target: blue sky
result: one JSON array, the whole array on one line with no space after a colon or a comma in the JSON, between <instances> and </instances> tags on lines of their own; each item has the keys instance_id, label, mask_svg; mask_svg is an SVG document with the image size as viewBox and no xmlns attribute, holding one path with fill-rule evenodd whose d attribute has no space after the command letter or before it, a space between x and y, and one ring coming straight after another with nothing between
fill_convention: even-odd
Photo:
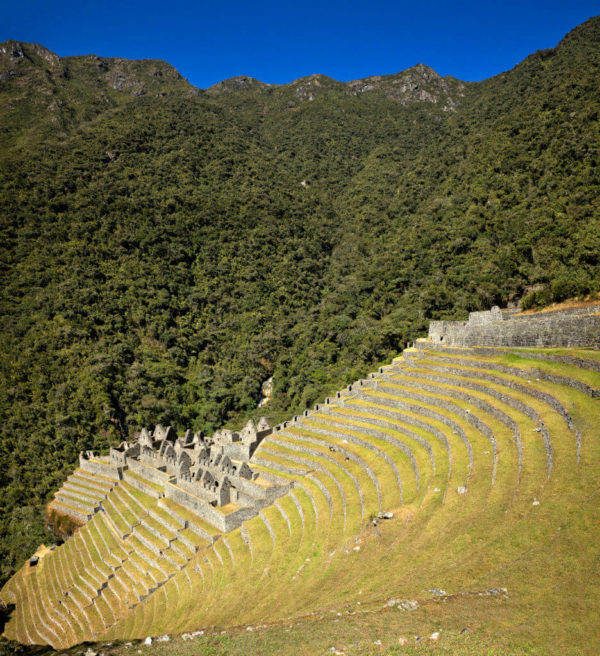
<instances>
[{"instance_id":1,"label":"blue sky","mask_svg":"<svg viewBox=\"0 0 600 656\"><path fill-rule=\"evenodd\" d=\"M552 47L572 28L600 12L599 0L452 1L321 0L214 1L98 0L27 0L13 3L5 0L0 8L0 42L9 38L43 44L61 56L79 54L164 59L176 67L191 83L203 88L229 77L245 74L272 83L284 83L312 73L322 73L343 81L379 74L395 73L422 61L444 75L452 75L464 80L480 80L510 68L537 49Z\"/></svg>"}]
</instances>

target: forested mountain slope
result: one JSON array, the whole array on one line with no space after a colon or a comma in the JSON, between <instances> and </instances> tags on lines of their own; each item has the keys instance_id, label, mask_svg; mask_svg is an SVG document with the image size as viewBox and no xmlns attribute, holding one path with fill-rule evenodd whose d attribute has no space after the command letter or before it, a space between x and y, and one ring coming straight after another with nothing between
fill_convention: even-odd
<instances>
[{"instance_id":1,"label":"forested mountain slope","mask_svg":"<svg viewBox=\"0 0 600 656\"><path fill-rule=\"evenodd\" d=\"M274 395L269 411L271 422L313 403L387 359L424 329L427 318L464 317L468 311L500 303L534 283L543 283L554 300L598 290L600 241L598 151L600 20L595 17L570 33L555 49L535 53L512 70L480 83L461 83L420 65L400 74L344 84L316 75L280 87L229 80L205 92L193 88L165 63L81 57L60 59L42 47L9 42L0 46L0 153L2 281L0 483L2 487L0 580L4 580L43 537L41 508L73 467L81 448L101 449L126 437L137 427L157 423L208 430L255 415L262 381L274 374Z\"/></svg>"}]
</instances>

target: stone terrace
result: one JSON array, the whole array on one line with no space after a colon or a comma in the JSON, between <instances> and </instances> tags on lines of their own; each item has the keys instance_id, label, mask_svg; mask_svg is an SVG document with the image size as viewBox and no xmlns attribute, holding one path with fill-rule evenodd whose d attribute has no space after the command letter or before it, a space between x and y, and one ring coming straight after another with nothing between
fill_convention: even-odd
<instances>
[{"instance_id":1,"label":"stone terrace","mask_svg":"<svg viewBox=\"0 0 600 656\"><path fill-rule=\"evenodd\" d=\"M6 635L25 644L48 644L61 649L85 640L139 638L200 628L275 621L344 604L353 606L397 594L411 599L441 584L448 589L477 589L483 579L515 587L521 585L532 544L551 544L569 509L581 508L600 485L597 473L600 445L594 430L600 420L600 358L597 351L573 350L567 354L510 348L452 347L421 339L390 364L287 422L263 432L248 426L245 438L224 431L209 439L189 433L181 437L162 427L142 432L133 443L120 445L106 459L83 453L79 468L57 495L52 507L90 518L63 546L43 553L37 566L25 565L0 592L1 599L16 606L6 628ZM561 561L548 560L542 572L527 572L540 594L557 594L544 587ZM229 479L228 495L220 495L225 478ZM525 615L532 605L523 597Z\"/></svg>"},{"instance_id":2,"label":"stone terrace","mask_svg":"<svg viewBox=\"0 0 600 656\"><path fill-rule=\"evenodd\" d=\"M521 347L587 347L600 348L600 304L581 308L565 309L534 314L519 314L512 311L502 311L496 307L489 311L470 313L468 322L454 321L431 321L429 331L429 338L433 346L498 346Z\"/></svg>"}]
</instances>

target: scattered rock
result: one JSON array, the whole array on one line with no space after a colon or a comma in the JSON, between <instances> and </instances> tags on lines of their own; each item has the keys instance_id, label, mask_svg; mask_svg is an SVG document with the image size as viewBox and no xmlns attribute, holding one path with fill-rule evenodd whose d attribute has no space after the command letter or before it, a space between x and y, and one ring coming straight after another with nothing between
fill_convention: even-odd
<instances>
[{"instance_id":1,"label":"scattered rock","mask_svg":"<svg viewBox=\"0 0 600 656\"><path fill-rule=\"evenodd\" d=\"M432 491L436 492L440 492L440 488L434 488L434 490Z\"/></svg>"},{"instance_id":2,"label":"scattered rock","mask_svg":"<svg viewBox=\"0 0 600 656\"><path fill-rule=\"evenodd\" d=\"M419 608L419 604L417 600L394 599L387 600L386 607L396 607L403 610L411 611L415 610Z\"/></svg>"},{"instance_id":3,"label":"scattered rock","mask_svg":"<svg viewBox=\"0 0 600 656\"><path fill-rule=\"evenodd\" d=\"M460 633L463 634L471 633L471 630L468 628L466 627L462 629Z\"/></svg>"},{"instance_id":4,"label":"scattered rock","mask_svg":"<svg viewBox=\"0 0 600 656\"><path fill-rule=\"evenodd\" d=\"M405 637L401 636L400 638L399 636L398 642L400 646L406 646L409 644L409 640Z\"/></svg>"},{"instance_id":5,"label":"scattered rock","mask_svg":"<svg viewBox=\"0 0 600 656\"><path fill-rule=\"evenodd\" d=\"M254 630L253 627L249 626L248 626L246 630L249 632L252 632Z\"/></svg>"},{"instance_id":6,"label":"scattered rock","mask_svg":"<svg viewBox=\"0 0 600 656\"><path fill-rule=\"evenodd\" d=\"M433 632L429 637L430 640L435 641L439 640L440 636L440 632L436 631L437 632Z\"/></svg>"},{"instance_id":7,"label":"scattered rock","mask_svg":"<svg viewBox=\"0 0 600 656\"><path fill-rule=\"evenodd\" d=\"M171 639L169 635L163 635L156 638L157 643L158 642L169 642Z\"/></svg>"},{"instance_id":8,"label":"scattered rock","mask_svg":"<svg viewBox=\"0 0 600 656\"><path fill-rule=\"evenodd\" d=\"M85 656L98 656L98 653L89 648L85 653L84 651Z\"/></svg>"},{"instance_id":9,"label":"scattered rock","mask_svg":"<svg viewBox=\"0 0 600 656\"><path fill-rule=\"evenodd\" d=\"M381 640L377 639L379 640L375 640L373 644L377 646L380 646L382 644Z\"/></svg>"},{"instance_id":10,"label":"scattered rock","mask_svg":"<svg viewBox=\"0 0 600 656\"><path fill-rule=\"evenodd\" d=\"M353 549L353 551L357 552L360 551L361 547L357 545Z\"/></svg>"},{"instance_id":11,"label":"scattered rock","mask_svg":"<svg viewBox=\"0 0 600 656\"><path fill-rule=\"evenodd\" d=\"M384 512L380 512L378 515L378 519L392 519L394 516L393 512L385 511Z\"/></svg>"},{"instance_id":12,"label":"scattered rock","mask_svg":"<svg viewBox=\"0 0 600 656\"><path fill-rule=\"evenodd\" d=\"M126 649L131 648L129 647L133 646L133 643L129 642L126 643L122 646Z\"/></svg>"},{"instance_id":13,"label":"scattered rock","mask_svg":"<svg viewBox=\"0 0 600 656\"><path fill-rule=\"evenodd\" d=\"M459 495L463 495L466 494L467 490L467 488L466 487L461 485L457 488L457 492Z\"/></svg>"},{"instance_id":14,"label":"scattered rock","mask_svg":"<svg viewBox=\"0 0 600 656\"><path fill-rule=\"evenodd\" d=\"M444 596L446 595L446 591L438 588L434 588L430 590L430 593L434 596Z\"/></svg>"},{"instance_id":15,"label":"scattered rock","mask_svg":"<svg viewBox=\"0 0 600 656\"><path fill-rule=\"evenodd\" d=\"M508 592L507 588L493 588L479 593L479 596L493 596L504 595L508 596Z\"/></svg>"},{"instance_id":16,"label":"scattered rock","mask_svg":"<svg viewBox=\"0 0 600 656\"><path fill-rule=\"evenodd\" d=\"M540 503L535 497L534 500L532 504L534 506L539 506L540 504Z\"/></svg>"},{"instance_id":17,"label":"scattered rock","mask_svg":"<svg viewBox=\"0 0 600 656\"><path fill-rule=\"evenodd\" d=\"M143 644L147 646L148 646L152 645L153 641L152 637L148 636L144 641Z\"/></svg>"}]
</instances>

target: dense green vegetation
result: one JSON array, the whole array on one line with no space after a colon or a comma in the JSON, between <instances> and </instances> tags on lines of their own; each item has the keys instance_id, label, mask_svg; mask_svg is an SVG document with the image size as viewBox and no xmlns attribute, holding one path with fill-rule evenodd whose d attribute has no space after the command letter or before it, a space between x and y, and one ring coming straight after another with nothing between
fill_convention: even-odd
<instances>
[{"instance_id":1,"label":"dense green vegetation","mask_svg":"<svg viewBox=\"0 0 600 656\"><path fill-rule=\"evenodd\" d=\"M280 87L224 85L210 93L196 92L166 64L85 58L53 59L37 46L0 56L0 181L2 277L0 488L0 581L4 581L45 536L42 507L75 464L80 449L103 449L154 422L209 430L256 416L261 381L274 374L274 395L268 417L274 422L309 405L385 360L425 329L429 318L458 317L521 294L532 283L546 284L546 296L531 303L597 291L600 285L599 126L600 19L592 19L568 35L556 49L535 53L513 70L476 85L423 77L421 85L440 100L400 102L383 88L362 92L320 76ZM445 106L449 95L458 104L455 112Z\"/></svg>"}]
</instances>

